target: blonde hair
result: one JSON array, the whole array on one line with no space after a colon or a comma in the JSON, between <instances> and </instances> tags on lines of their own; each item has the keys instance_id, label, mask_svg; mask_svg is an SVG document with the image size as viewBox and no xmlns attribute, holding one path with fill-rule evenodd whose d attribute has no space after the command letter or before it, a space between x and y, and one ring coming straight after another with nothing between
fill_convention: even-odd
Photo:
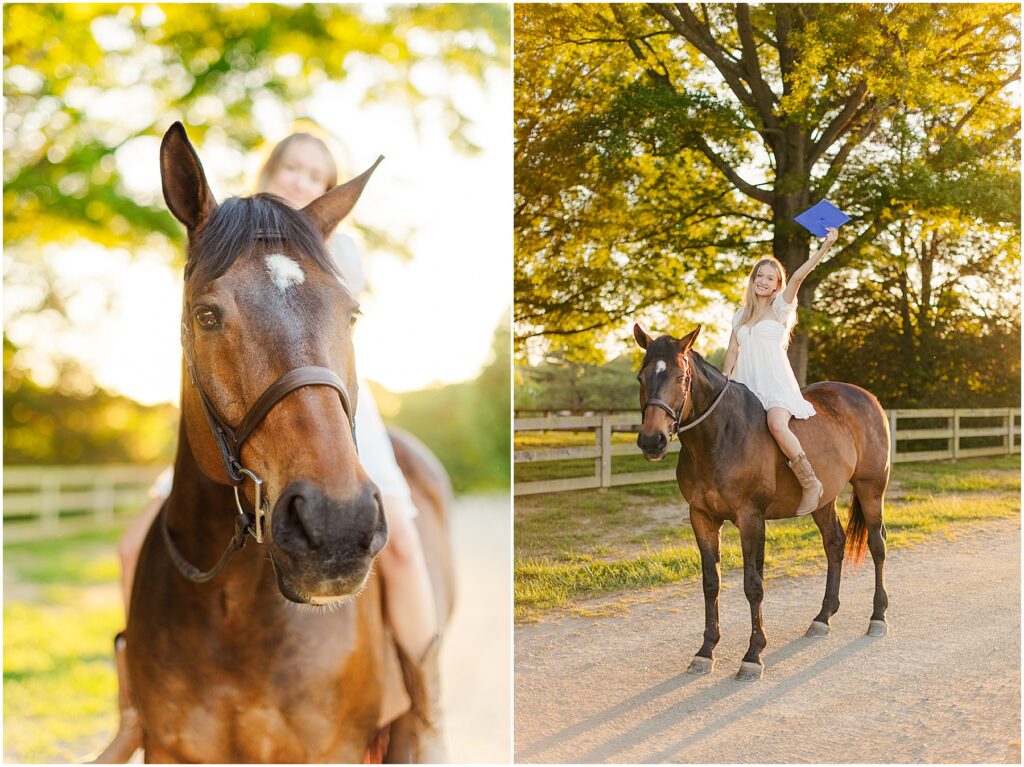
<instances>
[{"instance_id":1,"label":"blonde hair","mask_svg":"<svg viewBox=\"0 0 1024 767\"><path fill-rule=\"evenodd\" d=\"M325 188L325 192L337 185L339 174L339 163L337 158L341 157L343 161L341 170L346 170L344 160L346 155L332 138L314 123L307 121L301 121L295 125L293 131L270 149L269 153L258 171L255 186L256 192L265 192L271 179L278 169L289 147L297 141L310 141L317 145L324 153L328 182Z\"/></svg>"},{"instance_id":2,"label":"blonde hair","mask_svg":"<svg viewBox=\"0 0 1024 767\"><path fill-rule=\"evenodd\" d=\"M756 262L751 271L744 289L741 301L741 306L734 320L734 328L738 329L753 316L755 305L755 295L754 284L759 270L764 266L768 265L774 268L778 277L779 285L771 301L785 290L787 281L785 270L782 265L776 258L768 256L762 258ZM790 332L795 324L796 316L795 312L789 316L786 325L786 337L784 345L788 347Z\"/></svg>"}]
</instances>

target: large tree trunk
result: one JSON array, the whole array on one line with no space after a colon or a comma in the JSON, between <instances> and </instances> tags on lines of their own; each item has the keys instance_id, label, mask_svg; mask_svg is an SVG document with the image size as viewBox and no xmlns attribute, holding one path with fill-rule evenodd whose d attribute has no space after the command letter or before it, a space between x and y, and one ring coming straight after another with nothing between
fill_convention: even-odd
<instances>
[{"instance_id":1,"label":"large tree trunk","mask_svg":"<svg viewBox=\"0 0 1024 767\"><path fill-rule=\"evenodd\" d=\"M786 130L786 144L783 151L777 152L778 176L772 213L773 221L773 254L784 266L789 276L807 259L810 234L793 218L808 207L809 189L809 180L804 164L806 134L791 125ZM789 359L798 382L802 387L806 382L808 347L808 335L797 325L788 350ZM809 308L813 302L814 283L805 283L798 295L798 307Z\"/></svg>"}]
</instances>

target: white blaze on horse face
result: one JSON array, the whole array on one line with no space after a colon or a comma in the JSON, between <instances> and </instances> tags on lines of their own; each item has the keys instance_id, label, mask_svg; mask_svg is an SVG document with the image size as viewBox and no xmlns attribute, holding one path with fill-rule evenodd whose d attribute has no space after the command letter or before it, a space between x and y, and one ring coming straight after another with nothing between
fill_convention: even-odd
<instances>
[{"instance_id":1,"label":"white blaze on horse face","mask_svg":"<svg viewBox=\"0 0 1024 767\"><path fill-rule=\"evenodd\" d=\"M273 282L283 294L293 285L303 283L305 278L301 267L296 261L283 254L277 253L266 256L265 261L269 273Z\"/></svg>"},{"instance_id":2,"label":"white blaze on horse face","mask_svg":"<svg viewBox=\"0 0 1024 767\"><path fill-rule=\"evenodd\" d=\"M667 363L663 360L659 360L656 362L655 373L658 374L663 373L667 367Z\"/></svg>"}]
</instances>

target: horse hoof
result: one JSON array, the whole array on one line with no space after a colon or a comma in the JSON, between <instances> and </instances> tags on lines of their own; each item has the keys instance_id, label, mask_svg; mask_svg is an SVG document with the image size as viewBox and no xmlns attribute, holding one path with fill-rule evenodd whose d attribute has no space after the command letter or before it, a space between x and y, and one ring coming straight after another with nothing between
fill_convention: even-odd
<instances>
[{"instance_id":1,"label":"horse hoof","mask_svg":"<svg viewBox=\"0 0 1024 767\"><path fill-rule=\"evenodd\" d=\"M813 620L805 635L807 637L816 638L827 637L830 632L830 626L826 623Z\"/></svg>"},{"instance_id":2,"label":"horse hoof","mask_svg":"<svg viewBox=\"0 0 1024 767\"><path fill-rule=\"evenodd\" d=\"M873 637L880 637L887 636L888 632L888 628L887 623L883 620L870 620L867 635Z\"/></svg>"},{"instance_id":3,"label":"horse hoof","mask_svg":"<svg viewBox=\"0 0 1024 767\"><path fill-rule=\"evenodd\" d=\"M739 671L736 676L737 681L757 681L762 677L763 671L763 664L751 662L741 662L741 666Z\"/></svg>"},{"instance_id":4,"label":"horse hoof","mask_svg":"<svg viewBox=\"0 0 1024 767\"><path fill-rule=\"evenodd\" d=\"M711 659L701 656L695 656L688 668L687 673L695 675L705 675L709 674L713 671L715 662Z\"/></svg>"}]
</instances>

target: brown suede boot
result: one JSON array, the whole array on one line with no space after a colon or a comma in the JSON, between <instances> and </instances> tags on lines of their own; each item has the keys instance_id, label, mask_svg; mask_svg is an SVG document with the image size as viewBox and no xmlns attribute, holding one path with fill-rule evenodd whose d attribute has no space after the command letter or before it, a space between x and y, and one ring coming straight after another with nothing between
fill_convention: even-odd
<instances>
[{"instance_id":1,"label":"brown suede boot","mask_svg":"<svg viewBox=\"0 0 1024 767\"><path fill-rule=\"evenodd\" d=\"M803 492L799 505L796 511L796 515L804 515L813 512L819 507L823 488L804 452L788 463L801 485Z\"/></svg>"},{"instance_id":2,"label":"brown suede boot","mask_svg":"<svg viewBox=\"0 0 1024 767\"><path fill-rule=\"evenodd\" d=\"M440 636L434 636L421 661L417 663L398 645L398 652L406 687L411 701L411 709L408 715L412 720L409 741L409 753L402 756L411 763L424 763L439 764L448 762L448 755L443 732L443 719L440 701L440 677L439 664Z\"/></svg>"},{"instance_id":3,"label":"brown suede boot","mask_svg":"<svg viewBox=\"0 0 1024 767\"><path fill-rule=\"evenodd\" d=\"M120 714L120 723L118 732L110 743L91 763L126 763L142 745L142 728L138 713L132 701L125 651L126 643L124 632L119 632L115 637L114 645L115 659L118 681L118 703Z\"/></svg>"}]
</instances>

